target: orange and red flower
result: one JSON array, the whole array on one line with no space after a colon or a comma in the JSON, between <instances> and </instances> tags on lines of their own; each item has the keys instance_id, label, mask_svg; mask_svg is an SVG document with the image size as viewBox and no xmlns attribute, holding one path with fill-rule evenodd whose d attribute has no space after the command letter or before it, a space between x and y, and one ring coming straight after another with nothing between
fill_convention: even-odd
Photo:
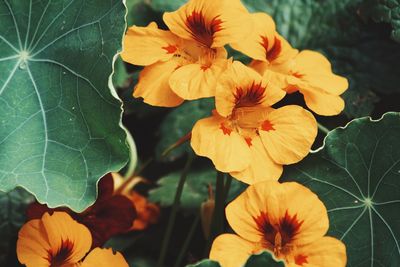
<instances>
[{"instance_id":1,"label":"orange and red flower","mask_svg":"<svg viewBox=\"0 0 400 267\"><path fill-rule=\"evenodd\" d=\"M238 267L243 265L250 255L266 250L271 251L277 258L285 261L286 265L291 267L308 266L344 267L347 261L345 247L343 243L334 238L324 236L329 228L329 222L326 208L314 193L305 187L297 183L280 183L273 181L266 181L249 186L246 191L228 205L226 209L227 220L237 234L224 234L217 237L214 241L210 254L211 259L219 261L222 267Z\"/></svg>"},{"instance_id":2,"label":"orange and red flower","mask_svg":"<svg viewBox=\"0 0 400 267\"><path fill-rule=\"evenodd\" d=\"M90 207L81 213L77 213L67 208L62 208L50 209L45 205L35 202L30 205L27 210L27 216L29 220L34 219L39 219L47 212L52 213L55 211L62 211L66 212L76 220L86 226L90 230L93 240L93 247L101 246L114 235L124 233L130 230L137 216L135 208L130 199L125 196L119 195L114 195L114 182L111 174L108 174L99 181L98 198L94 205Z\"/></svg>"},{"instance_id":3,"label":"orange and red flower","mask_svg":"<svg viewBox=\"0 0 400 267\"><path fill-rule=\"evenodd\" d=\"M234 62L228 71L220 78L216 94L216 110L211 117L200 120L195 125L192 132L191 144L196 154L210 158L218 170L229 173L236 178L249 184L264 180L277 180L282 172L282 165L298 162L308 154L317 133L317 124L312 114L298 106L291 105L276 109L270 107L285 96L285 92L271 82L268 74L262 76L253 70L238 62Z\"/></svg>"},{"instance_id":4,"label":"orange and red flower","mask_svg":"<svg viewBox=\"0 0 400 267\"><path fill-rule=\"evenodd\" d=\"M90 231L84 225L79 223L74 220L66 212L55 212L51 215L47 212L39 219L29 220L21 229L18 236L17 247L17 255L20 262L28 267L68 267L80 266L83 267L104 266L129 267L124 258L120 253L115 254L110 250L97 248L93 250L87 255L92 245L92 239Z\"/></svg>"}]
</instances>

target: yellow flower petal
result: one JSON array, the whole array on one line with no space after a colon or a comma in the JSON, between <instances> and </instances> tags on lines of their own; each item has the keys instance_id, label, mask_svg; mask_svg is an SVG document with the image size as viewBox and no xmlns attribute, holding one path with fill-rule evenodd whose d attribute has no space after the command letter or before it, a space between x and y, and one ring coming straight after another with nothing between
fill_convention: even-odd
<instances>
[{"instance_id":1,"label":"yellow flower petal","mask_svg":"<svg viewBox=\"0 0 400 267\"><path fill-rule=\"evenodd\" d=\"M344 100L339 96L323 93L323 92L303 87L301 92L304 96L305 103L310 109L320 115L327 116L331 116L339 114L344 110L345 104Z\"/></svg>"},{"instance_id":2,"label":"yellow flower petal","mask_svg":"<svg viewBox=\"0 0 400 267\"><path fill-rule=\"evenodd\" d=\"M268 107L274 104L283 98L286 93L282 90L270 82L270 76L262 76L252 69L240 63L242 62L234 61L224 75L221 76L216 90L216 108L219 114L223 116L227 116L231 115L234 109L237 108L261 106Z\"/></svg>"},{"instance_id":3,"label":"yellow flower petal","mask_svg":"<svg viewBox=\"0 0 400 267\"><path fill-rule=\"evenodd\" d=\"M204 46L212 48L222 47L226 44L236 42L245 36L252 27L252 22L247 11L240 0L220 0L216 1L202 0L191 0L175 12L168 13L164 13L163 19L171 31L182 38L190 40L194 40Z\"/></svg>"},{"instance_id":4,"label":"yellow flower petal","mask_svg":"<svg viewBox=\"0 0 400 267\"><path fill-rule=\"evenodd\" d=\"M240 171L246 168L250 162L250 150L245 140L233 129L228 120L218 115L215 115L198 121L195 125L192 131L191 145L196 154L200 156L204 156L210 158L218 170L224 172L229 172Z\"/></svg>"},{"instance_id":5,"label":"yellow flower petal","mask_svg":"<svg viewBox=\"0 0 400 267\"><path fill-rule=\"evenodd\" d=\"M292 70L298 77L297 81L292 82L305 97L305 101L308 107L315 112L320 115L330 116L339 114L344 108L344 101L338 96L348 89L348 82L346 78L333 74L329 61L320 53L306 50L298 54L295 59L294 69Z\"/></svg>"},{"instance_id":6,"label":"yellow flower petal","mask_svg":"<svg viewBox=\"0 0 400 267\"><path fill-rule=\"evenodd\" d=\"M178 49L181 42L177 36L168 31L158 29L156 24L154 23L146 27L133 26L129 28L124 39L123 52L120 54L124 61L137 65L145 66L153 64L159 61L165 61L170 60Z\"/></svg>"},{"instance_id":7,"label":"yellow flower petal","mask_svg":"<svg viewBox=\"0 0 400 267\"><path fill-rule=\"evenodd\" d=\"M54 212L53 216L45 213L41 220L32 220L26 223L20 230L17 245L17 254L19 261L29 267L49 266L56 263L60 265L64 264L74 266L84 257L89 250L92 244L92 239L91 234L87 228L83 225L78 223L74 220L65 212Z\"/></svg>"},{"instance_id":8,"label":"yellow flower petal","mask_svg":"<svg viewBox=\"0 0 400 267\"><path fill-rule=\"evenodd\" d=\"M348 82L346 78L333 74L330 62L323 55L319 53L314 51L304 50L297 55L295 59L295 64L296 72L304 76L300 79L305 82L306 82L311 86L321 89L327 93L335 95L339 95L343 93L348 87Z\"/></svg>"},{"instance_id":9,"label":"yellow flower petal","mask_svg":"<svg viewBox=\"0 0 400 267\"><path fill-rule=\"evenodd\" d=\"M253 252L254 248L254 244L236 235L230 234L222 234L215 239L212 246L210 253L210 259L219 262L222 267L238 267L243 266L249 257Z\"/></svg>"},{"instance_id":10,"label":"yellow flower petal","mask_svg":"<svg viewBox=\"0 0 400 267\"><path fill-rule=\"evenodd\" d=\"M312 266L335 267L345 267L347 262L346 249L343 243L335 238L329 237L323 237L307 245L296 248L292 256L287 265L289 267L303 267Z\"/></svg>"},{"instance_id":11,"label":"yellow flower petal","mask_svg":"<svg viewBox=\"0 0 400 267\"><path fill-rule=\"evenodd\" d=\"M273 160L268 154L262 143L262 142L259 136L255 136L246 140L250 144L251 158L251 162L249 166L244 170L240 172L232 172L231 175L237 179L243 182L248 184L252 184L263 181L272 180L278 180L281 175L283 171L282 165L276 164Z\"/></svg>"},{"instance_id":12,"label":"yellow flower petal","mask_svg":"<svg viewBox=\"0 0 400 267\"><path fill-rule=\"evenodd\" d=\"M172 89L176 94L182 98L187 100L191 100L208 97L211 97L215 95L217 81L221 74L226 68L227 60L225 59L219 59L213 61L210 66L206 66L198 63L186 65L181 67L174 72L170 78L169 83Z\"/></svg>"},{"instance_id":13,"label":"yellow flower petal","mask_svg":"<svg viewBox=\"0 0 400 267\"><path fill-rule=\"evenodd\" d=\"M245 54L254 59L262 61L267 61L268 53L273 47L275 40L275 24L273 20L270 16L265 13L255 13L250 15L254 26L253 31L249 32L246 38L244 38L237 43L231 44L232 48L241 52Z\"/></svg>"},{"instance_id":14,"label":"yellow flower petal","mask_svg":"<svg viewBox=\"0 0 400 267\"><path fill-rule=\"evenodd\" d=\"M85 259L82 263L80 267L111 267L109 266L118 267L129 267L129 266L124 257L123 257L121 253L117 252L114 254L112 250L113 249L107 249L95 248L87 255Z\"/></svg>"},{"instance_id":15,"label":"yellow flower petal","mask_svg":"<svg viewBox=\"0 0 400 267\"><path fill-rule=\"evenodd\" d=\"M292 164L297 162L304 158L309 152L317 134L317 122L312 114L299 106L289 105L269 112L264 121L259 129L259 133L263 143L268 153L275 162L281 164Z\"/></svg>"},{"instance_id":16,"label":"yellow flower petal","mask_svg":"<svg viewBox=\"0 0 400 267\"><path fill-rule=\"evenodd\" d=\"M178 62L172 60L165 62L159 62L149 66L145 67L141 72L139 78L139 82L134 90L133 97L142 97L144 100L144 102L154 106L169 107L174 107L182 104L184 100L175 94L170 87L169 80L172 74L179 66Z\"/></svg>"},{"instance_id":17,"label":"yellow flower petal","mask_svg":"<svg viewBox=\"0 0 400 267\"><path fill-rule=\"evenodd\" d=\"M233 230L241 237L252 242L259 243L264 237L264 232L259 227L256 220L262 211L268 211L268 214L277 214L274 216L278 217L280 204L274 194L280 194L277 192L282 192L282 188L277 181L267 181L251 185L240 195L226 207L226 217ZM283 203L284 206L287 203Z\"/></svg>"}]
</instances>

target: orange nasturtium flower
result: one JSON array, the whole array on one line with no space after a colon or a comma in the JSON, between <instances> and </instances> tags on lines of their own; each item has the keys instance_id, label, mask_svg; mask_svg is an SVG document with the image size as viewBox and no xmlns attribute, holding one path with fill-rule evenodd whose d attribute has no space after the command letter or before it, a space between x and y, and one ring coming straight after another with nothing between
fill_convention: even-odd
<instances>
[{"instance_id":1,"label":"orange nasturtium flower","mask_svg":"<svg viewBox=\"0 0 400 267\"><path fill-rule=\"evenodd\" d=\"M111 266L122 267L129 267L121 253L113 254L111 250L96 248L85 257L92 245L92 239L90 231L84 225L79 223L74 220L65 212L54 212L52 216L46 213L41 218L28 221L20 230L17 243L17 255L20 262L28 267L75 267Z\"/></svg>"},{"instance_id":2,"label":"orange nasturtium flower","mask_svg":"<svg viewBox=\"0 0 400 267\"><path fill-rule=\"evenodd\" d=\"M146 27L140 27L134 26L128 29L124 42L124 50L121 56L127 62L137 65L146 66L140 74L139 81L134 91L134 96L143 98L146 103L156 106L172 107L180 105L184 100L190 100L214 96L216 86L218 78L225 69L228 62L227 55L224 45L231 42L236 42L245 36L252 24L249 14L239 0L221 0L217 1L201 0L191 0L177 11L164 14L164 20L171 31L158 29L157 25L153 23Z\"/></svg>"},{"instance_id":3,"label":"orange nasturtium flower","mask_svg":"<svg viewBox=\"0 0 400 267\"><path fill-rule=\"evenodd\" d=\"M253 58L251 66L262 74L269 71L273 74L271 78L277 85L285 89L289 94L298 91L304 95L305 102L309 108L318 114L327 116L340 114L344 107L344 101L340 96L348 87L348 82L346 78L333 74L330 62L321 54L317 52L307 50L299 52L291 47L289 43L281 36L275 32L275 26L270 17L265 14L256 13L251 15L254 22L254 30L248 37L240 42L233 45L233 48Z\"/></svg>"},{"instance_id":4,"label":"orange nasturtium flower","mask_svg":"<svg viewBox=\"0 0 400 267\"><path fill-rule=\"evenodd\" d=\"M255 71L239 62L234 62L224 75L220 79L216 94L216 109L212 116L198 121L192 131L191 145L197 155L204 156L211 159L218 170L229 173L236 178L246 183L251 184L264 180L277 180L282 172L282 165L298 162L308 154L317 134L317 123L312 114L299 106L291 105L276 109L270 107L285 96L285 92L270 82L269 74L262 76Z\"/></svg>"},{"instance_id":5,"label":"orange nasturtium flower","mask_svg":"<svg viewBox=\"0 0 400 267\"><path fill-rule=\"evenodd\" d=\"M245 192L227 206L226 211L227 220L237 234L222 234L214 240L210 254L210 258L219 262L224 267L238 267L243 265L250 255L267 250L272 252L276 258L284 260L288 267L314 266L333 267L345 267L347 259L345 247L343 243L335 238L324 236L329 228L329 222L326 208L316 195L307 188L297 183L279 183L275 181L266 181L248 187Z\"/></svg>"}]
</instances>

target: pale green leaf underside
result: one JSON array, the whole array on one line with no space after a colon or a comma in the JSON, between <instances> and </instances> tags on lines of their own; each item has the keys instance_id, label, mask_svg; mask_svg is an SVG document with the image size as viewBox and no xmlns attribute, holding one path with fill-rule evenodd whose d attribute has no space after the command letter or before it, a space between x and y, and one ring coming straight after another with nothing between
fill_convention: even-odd
<instances>
[{"instance_id":1,"label":"pale green leaf underside","mask_svg":"<svg viewBox=\"0 0 400 267\"><path fill-rule=\"evenodd\" d=\"M23 187L34 194L40 202L46 202L51 206L67 205L76 210L82 210L95 201L96 195L96 184L99 178L108 172L118 170L123 167L128 157L128 151L125 142L125 133L120 126L121 112L121 104L112 94L108 85L115 54L121 49L121 42L125 27L125 7L121 0L100 1L90 0L1 0L0 6L0 190L8 191L17 186Z\"/></svg>"},{"instance_id":2,"label":"pale green leaf underside","mask_svg":"<svg viewBox=\"0 0 400 267\"><path fill-rule=\"evenodd\" d=\"M368 118L355 119L344 128L339 128L329 133L321 150L309 156L300 163L286 168L281 181L297 181L307 186L318 195L327 207L330 221L330 229L328 234L336 237L345 243L347 250L349 267L365 267L400 266L400 148L400 113L387 113L380 121L372 121Z\"/></svg>"},{"instance_id":3,"label":"pale green leaf underside","mask_svg":"<svg viewBox=\"0 0 400 267\"><path fill-rule=\"evenodd\" d=\"M246 262L243 267L285 267L285 266L284 262L276 259L275 258L270 252L266 251L263 252L259 254L257 254L251 255ZM220 267L221 265L217 262L210 260L204 260L196 264L192 265L188 265L187 267Z\"/></svg>"}]
</instances>

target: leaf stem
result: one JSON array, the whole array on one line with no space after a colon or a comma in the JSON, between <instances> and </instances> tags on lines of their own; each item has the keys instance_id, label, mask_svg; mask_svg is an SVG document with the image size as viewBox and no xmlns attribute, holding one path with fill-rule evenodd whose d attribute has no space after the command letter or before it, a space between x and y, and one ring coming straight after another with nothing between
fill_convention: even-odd
<instances>
[{"instance_id":1,"label":"leaf stem","mask_svg":"<svg viewBox=\"0 0 400 267\"><path fill-rule=\"evenodd\" d=\"M168 248L169 243L174 225L175 223L177 212L179 208L180 204L180 200L186 180L189 171L194 158L194 155L190 152L185 166L182 172L178 185L175 196L174 201L171 212L168 222L167 227L164 238L162 244L161 250L158 262L157 263L157 267L161 267L164 263Z\"/></svg>"},{"instance_id":2,"label":"leaf stem","mask_svg":"<svg viewBox=\"0 0 400 267\"><path fill-rule=\"evenodd\" d=\"M225 173L218 171L217 172L216 184L215 203L215 207L212 219L211 225L211 229L208 242L207 243L205 254L206 253L207 255L211 247L213 241L215 237L222 233L224 229L224 217L225 195L225 184L224 180L225 176Z\"/></svg>"},{"instance_id":3,"label":"leaf stem","mask_svg":"<svg viewBox=\"0 0 400 267\"><path fill-rule=\"evenodd\" d=\"M327 134L331 131L330 130L318 122L317 125L318 125L318 129L322 132L326 134Z\"/></svg>"},{"instance_id":4,"label":"leaf stem","mask_svg":"<svg viewBox=\"0 0 400 267\"><path fill-rule=\"evenodd\" d=\"M180 267L181 265L181 263L187 251L194 234L199 222L200 218L200 214L198 214L192 224L186 239L182 247L174 267Z\"/></svg>"},{"instance_id":5,"label":"leaf stem","mask_svg":"<svg viewBox=\"0 0 400 267\"><path fill-rule=\"evenodd\" d=\"M134 173L138 162L137 151L136 145L132 136L130 132L127 131L127 136L126 140L129 146L130 152L130 158L128 163L128 167L124 175L125 178L130 178Z\"/></svg>"}]
</instances>

